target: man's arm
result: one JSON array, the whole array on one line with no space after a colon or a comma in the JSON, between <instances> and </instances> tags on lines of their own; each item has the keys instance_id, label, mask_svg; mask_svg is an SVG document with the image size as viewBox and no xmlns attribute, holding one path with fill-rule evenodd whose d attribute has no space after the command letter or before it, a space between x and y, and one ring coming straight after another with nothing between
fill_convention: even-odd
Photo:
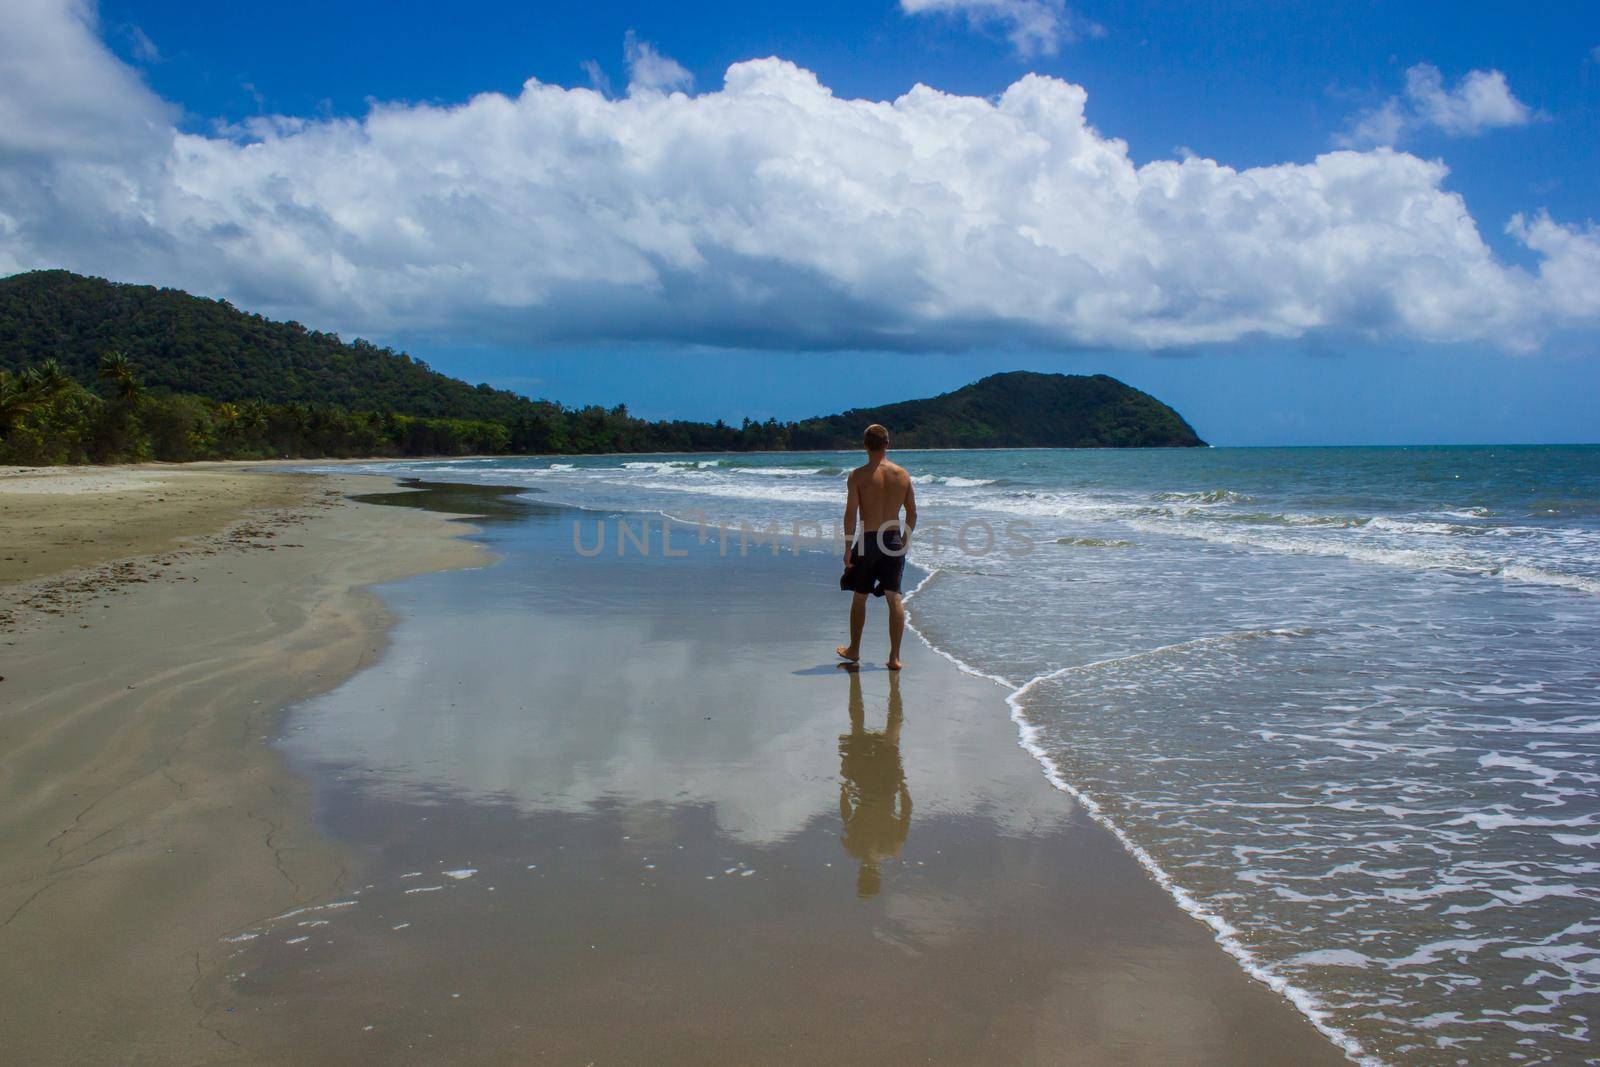
<instances>
[{"instance_id":1,"label":"man's arm","mask_svg":"<svg viewBox=\"0 0 1600 1067\"><path fill-rule=\"evenodd\" d=\"M905 537L908 542L917 522L917 510L913 485L908 475L906 494L904 502L905 520Z\"/></svg>"},{"instance_id":2,"label":"man's arm","mask_svg":"<svg viewBox=\"0 0 1600 1067\"><path fill-rule=\"evenodd\" d=\"M855 538L860 501L858 483L856 473L852 471L847 480L847 497L843 521L843 529L845 537L844 560L848 567L851 557L851 548Z\"/></svg>"}]
</instances>

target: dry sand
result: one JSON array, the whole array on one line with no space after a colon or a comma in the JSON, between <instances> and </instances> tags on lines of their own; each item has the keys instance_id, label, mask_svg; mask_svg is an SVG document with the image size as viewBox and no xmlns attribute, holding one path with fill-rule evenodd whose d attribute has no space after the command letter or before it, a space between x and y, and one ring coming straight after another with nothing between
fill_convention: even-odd
<instances>
[{"instance_id":1,"label":"dry sand","mask_svg":"<svg viewBox=\"0 0 1600 1067\"><path fill-rule=\"evenodd\" d=\"M388 479L259 474L217 467L0 471L0 611L0 836L0 1060L9 1063L201 1063L236 1059L238 1050L200 1022L190 987L229 947L218 939L245 921L336 892L345 873L338 850L318 839L304 795L263 740L274 711L343 680L379 648L389 616L365 585L421 570L481 563L485 556L441 516L344 502L344 490L388 487Z\"/></svg>"},{"instance_id":2,"label":"dry sand","mask_svg":"<svg viewBox=\"0 0 1600 1067\"><path fill-rule=\"evenodd\" d=\"M179 538L216 533L250 510L291 506L304 501L312 479L297 477L268 478L235 469L121 467L48 468L0 467L0 587L123 558L167 552L179 547Z\"/></svg>"}]
</instances>

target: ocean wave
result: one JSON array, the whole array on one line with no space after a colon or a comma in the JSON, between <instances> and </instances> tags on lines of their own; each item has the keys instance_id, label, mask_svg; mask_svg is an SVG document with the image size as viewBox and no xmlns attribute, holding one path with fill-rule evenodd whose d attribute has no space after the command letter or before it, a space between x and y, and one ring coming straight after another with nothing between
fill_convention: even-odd
<instances>
[{"instance_id":1,"label":"ocean wave","mask_svg":"<svg viewBox=\"0 0 1600 1067\"><path fill-rule=\"evenodd\" d=\"M1365 525L1369 530L1428 536L1473 536L1483 534L1487 528L1483 526L1466 525L1459 523L1447 523L1417 519L1401 519L1380 515L1370 519Z\"/></svg>"},{"instance_id":2,"label":"ocean wave","mask_svg":"<svg viewBox=\"0 0 1600 1067\"><path fill-rule=\"evenodd\" d=\"M1108 539L1093 537L1060 537L1055 539L1056 544L1080 547L1124 548L1133 546L1133 542L1119 539Z\"/></svg>"},{"instance_id":3,"label":"ocean wave","mask_svg":"<svg viewBox=\"0 0 1600 1067\"><path fill-rule=\"evenodd\" d=\"M832 505L842 505L842 495L837 487L816 486L812 481L786 480L775 480L771 483L742 485L729 482L701 482L686 480L648 485L671 493L710 497L720 497L731 500L772 503L826 503ZM621 482L613 483L631 488L640 488L636 483Z\"/></svg>"},{"instance_id":4,"label":"ocean wave","mask_svg":"<svg viewBox=\"0 0 1600 1067\"><path fill-rule=\"evenodd\" d=\"M942 485L954 488L974 488L995 485L996 479L973 478L951 475L929 475L920 479L926 482L937 485Z\"/></svg>"},{"instance_id":5,"label":"ocean wave","mask_svg":"<svg viewBox=\"0 0 1600 1067\"><path fill-rule=\"evenodd\" d=\"M1209 521L1256 525L1303 527L1361 528L1372 521L1370 517L1345 515L1296 512L1263 512L1221 513L1213 510L1152 508L1145 513L1155 515L1163 515L1178 519L1198 515Z\"/></svg>"},{"instance_id":6,"label":"ocean wave","mask_svg":"<svg viewBox=\"0 0 1600 1067\"><path fill-rule=\"evenodd\" d=\"M1118 518L1138 513L1142 505L1108 496L1060 490L1015 489L1006 492L985 496L981 501L983 508L1028 517L1061 518Z\"/></svg>"},{"instance_id":7,"label":"ocean wave","mask_svg":"<svg viewBox=\"0 0 1600 1067\"><path fill-rule=\"evenodd\" d=\"M1542 564L1489 558L1442 546L1433 548L1409 547L1353 538L1338 540L1277 537L1260 532L1207 523L1164 523L1135 518L1127 520L1132 528L1146 532L1175 535L1220 544L1248 547L1292 554L1343 557L1358 561L1417 570L1442 571L1505 579L1531 585L1565 588L1588 593L1600 592L1600 578L1556 570Z\"/></svg>"},{"instance_id":8,"label":"ocean wave","mask_svg":"<svg viewBox=\"0 0 1600 1067\"><path fill-rule=\"evenodd\" d=\"M1165 502L1188 503L1211 505L1229 503L1249 503L1253 498L1244 494L1224 489L1214 489L1203 491L1167 491L1154 494L1154 499Z\"/></svg>"},{"instance_id":9,"label":"ocean wave","mask_svg":"<svg viewBox=\"0 0 1600 1067\"><path fill-rule=\"evenodd\" d=\"M835 475L843 473L842 469L835 467L756 466L729 466L724 469L732 473L773 477L779 478L810 477L822 474L826 471L833 471Z\"/></svg>"}]
</instances>

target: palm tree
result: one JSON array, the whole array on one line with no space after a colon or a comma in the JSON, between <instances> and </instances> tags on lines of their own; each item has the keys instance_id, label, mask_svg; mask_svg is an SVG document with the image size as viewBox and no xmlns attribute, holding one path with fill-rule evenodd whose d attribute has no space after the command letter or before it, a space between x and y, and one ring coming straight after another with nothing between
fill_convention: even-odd
<instances>
[{"instance_id":1,"label":"palm tree","mask_svg":"<svg viewBox=\"0 0 1600 1067\"><path fill-rule=\"evenodd\" d=\"M142 393L142 387L131 363L120 350L111 350L102 355L99 365L99 378L112 384L116 392L117 398L125 403L136 402Z\"/></svg>"},{"instance_id":2,"label":"palm tree","mask_svg":"<svg viewBox=\"0 0 1600 1067\"><path fill-rule=\"evenodd\" d=\"M0 369L0 436L9 429L16 419L28 413L33 407L33 391L25 375L15 375Z\"/></svg>"},{"instance_id":3,"label":"palm tree","mask_svg":"<svg viewBox=\"0 0 1600 1067\"><path fill-rule=\"evenodd\" d=\"M73 382L71 377L54 358L43 361L31 370L35 389L45 398L51 398L70 387Z\"/></svg>"},{"instance_id":4,"label":"palm tree","mask_svg":"<svg viewBox=\"0 0 1600 1067\"><path fill-rule=\"evenodd\" d=\"M241 426L245 433L264 432L268 425L268 409L266 404L259 400L251 400L243 404L239 410L239 419Z\"/></svg>"}]
</instances>

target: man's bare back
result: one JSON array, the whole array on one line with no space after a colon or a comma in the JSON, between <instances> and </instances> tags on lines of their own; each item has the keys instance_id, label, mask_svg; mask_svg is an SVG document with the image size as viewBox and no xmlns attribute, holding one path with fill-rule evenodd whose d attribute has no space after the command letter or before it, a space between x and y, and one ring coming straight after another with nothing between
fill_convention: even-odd
<instances>
[{"instance_id":1,"label":"man's bare back","mask_svg":"<svg viewBox=\"0 0 1600 1067\"><path fill-rule=\"evenodd\" d=\"M884 458L872 460L851 472L847 497L853 495L857 500L861 526L867 532L876 533L888 525L898 525L902 509L912 497L913 490L910 476L904 468Z\"/></svg>"}]
</instances>

